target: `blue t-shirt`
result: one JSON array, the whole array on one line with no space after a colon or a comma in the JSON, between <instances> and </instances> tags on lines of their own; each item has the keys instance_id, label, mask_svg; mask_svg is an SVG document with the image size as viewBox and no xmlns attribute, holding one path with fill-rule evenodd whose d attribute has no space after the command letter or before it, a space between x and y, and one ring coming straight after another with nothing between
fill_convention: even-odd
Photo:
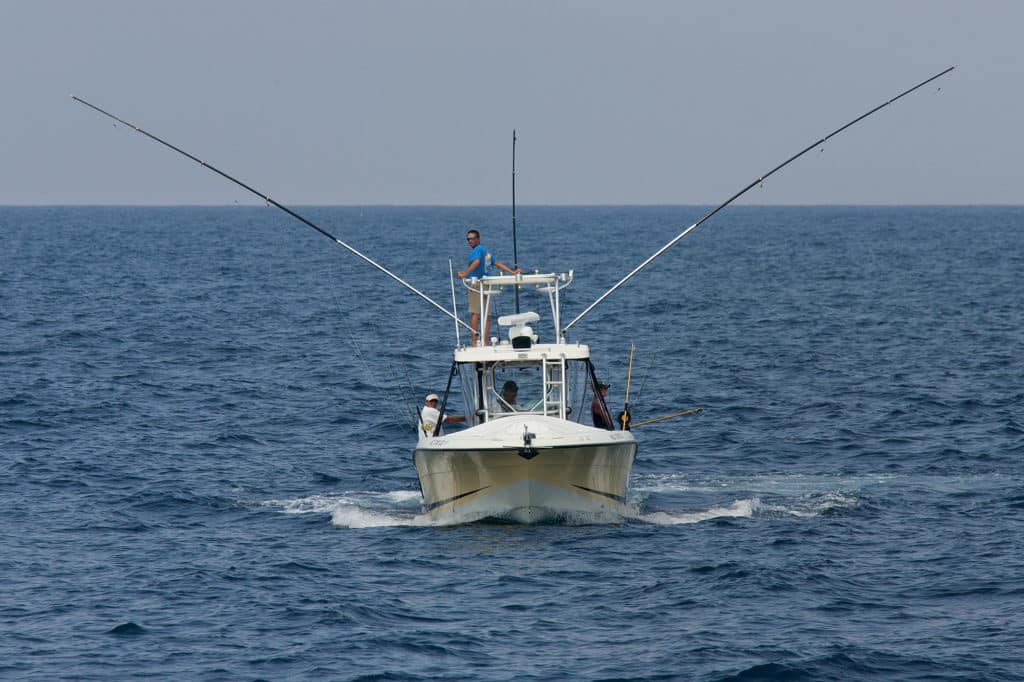
<instances>
[{"instance_id":1,"label":"blue t-shirt","mask_svg":"<svg viewBox=\"0 0 1024 682\"><path fill-rule=\"evenodd\" d=\"M482 244L475 247L470 254L467 263L467 278L477 277L478 278L491 274L492 264L494 259L492 254ZM477 259L480 261L475 268L469 271L468 267Z\"/></svg>"}]
</instances>

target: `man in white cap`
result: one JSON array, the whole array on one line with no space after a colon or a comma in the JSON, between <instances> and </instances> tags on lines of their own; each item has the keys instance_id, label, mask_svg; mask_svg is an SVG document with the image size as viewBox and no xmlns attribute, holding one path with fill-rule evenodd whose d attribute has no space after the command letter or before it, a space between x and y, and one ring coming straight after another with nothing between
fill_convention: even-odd
<instances>
[{"instance_id":1,"label":"man in white cap","mask_svg":"<svg viewBox=\"0 0 1024 682\"><path fill-rule=\"evenodd\" d=\"M435 428L440 417L440 412L438 409L439 397L436 393L431 393L426 396L424 405L421 411L421 415L419 427L419 442L421 443L433 437ZM460 423L466 421L466 416L448 415L444 415L444 423ZM443 436L443 429L437 434Z\"/></svg>"}]
</instances>

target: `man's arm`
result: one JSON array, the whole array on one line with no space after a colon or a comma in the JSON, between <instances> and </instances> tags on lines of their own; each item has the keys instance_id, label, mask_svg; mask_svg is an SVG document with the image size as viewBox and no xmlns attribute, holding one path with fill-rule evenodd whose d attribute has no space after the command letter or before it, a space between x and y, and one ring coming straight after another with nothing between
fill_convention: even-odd
<instances>
[{"instance_id":1,"label":"man's arm","mask_svg":"<svg viewBox=\"0 0 1024 682\"><path fill-rule=\"evenodd\" d=\"M474 270L480 263L480 259L478 258L470 263L465 271L461 271L456 274L460 279L464 279L467 275L467 273Z\"/></svg>"},{"instance_id":2,"label":"man's arm","mask_svg":"<svg viewBox=\"0 0 1024 682\"><path fill-rule=\"evenodd\" d=\"M509 274L520 274L523 272L521 268L517 268L514 270L508 266L501 262L495 260L494 264L497 268Z\"/></svg>"}]
</instances>

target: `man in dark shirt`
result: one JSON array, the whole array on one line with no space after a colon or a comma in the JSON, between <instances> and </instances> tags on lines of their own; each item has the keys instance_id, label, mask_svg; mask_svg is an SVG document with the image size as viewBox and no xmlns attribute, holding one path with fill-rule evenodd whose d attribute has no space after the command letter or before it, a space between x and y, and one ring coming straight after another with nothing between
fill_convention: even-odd
<instances>
[{"instance_id":1,"label":"man in dark shirt","mask_svg":"<svg viewBox=\"0 0 1024 682\"><path fill-rule=\"evenodd\" d=\"M613 423L605 403L608 391L608 385L602 382L598 382L597 387L598 393L592 402L592 419L595 427L610 430L614 430Z\"/></svg>"}]
</instances>

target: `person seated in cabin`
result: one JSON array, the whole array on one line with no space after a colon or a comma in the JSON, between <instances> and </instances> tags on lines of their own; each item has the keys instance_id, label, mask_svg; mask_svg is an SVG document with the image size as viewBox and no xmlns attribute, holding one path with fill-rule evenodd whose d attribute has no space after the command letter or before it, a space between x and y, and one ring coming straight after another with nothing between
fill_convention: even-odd
<instances>
[{"instance_id":1,"label":"person seated in cabin","mask_svg":"<svg viewBox=\"0 0 1024 682\"><path fill-rule=\"evenodd\" d=\"M419 429L419 442L421 443L433 437L435 428L441 416L439 409L438 411L439 397L437 394L431 393L426 396L424 405L421 411ZM442 423L459 423L467 421L465 416L449 415L445 415ZM443 428L438 431L438 435L444 435Z\"/></svg>"},{"instance_id":2,"label":"person seated in cabin","mask_svg":"<svg viewBox=\"0 0 1024 682\"><path fill-rule=\"evenodd\" d=\"M520 410L517 400L518 392L518 386L515 381L507 380L503 385L500 397L496 402L495 408L494 412L505 413L515 412Z\"/></svg>"},{"instance_id":3,"label":"person seated in cabin","mask_svg":"<svg viewBox=\"0 0 1024 682\"><path fill-rule=\"evenodd\" d=\"M596 386L598 394L594 398L592 402L592 418L594 427L607 430L614 430L614 426L610 415L607 409L606 401L609 387L605 382L598 382Z\"/></svg>"}]
</instances>

